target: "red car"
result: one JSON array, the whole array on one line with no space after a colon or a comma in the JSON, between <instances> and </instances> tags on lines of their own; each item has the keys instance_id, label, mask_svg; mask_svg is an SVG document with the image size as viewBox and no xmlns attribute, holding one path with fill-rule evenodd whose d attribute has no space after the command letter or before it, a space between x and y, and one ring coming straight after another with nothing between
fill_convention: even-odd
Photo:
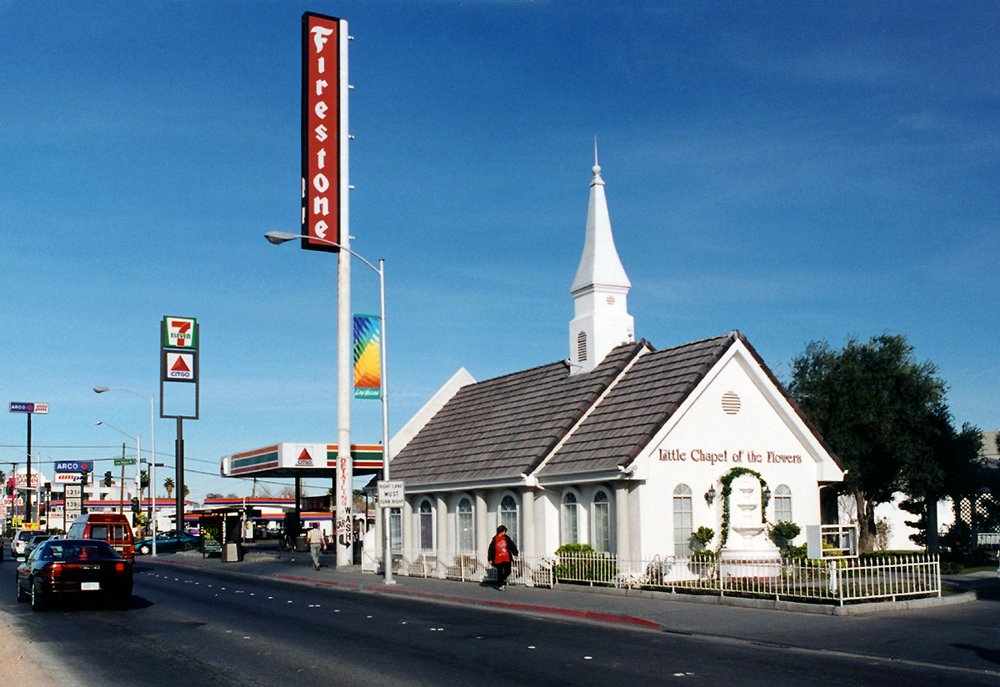
<instances>
[{"instance_id":1,"label":"red car","mask_svg":"<svg viewBox=\"0 0 1000 687\"><path fill-rule=\"evenodd\" d=\"M122 558L105 540L53 539L40 544L17 569L15 577L18 601L31 600L33 610L42 610L55 598L96 599L109 599L115 607L125 609L130 608L133 583L132 563Z\"/></svg>"}]
</instances>

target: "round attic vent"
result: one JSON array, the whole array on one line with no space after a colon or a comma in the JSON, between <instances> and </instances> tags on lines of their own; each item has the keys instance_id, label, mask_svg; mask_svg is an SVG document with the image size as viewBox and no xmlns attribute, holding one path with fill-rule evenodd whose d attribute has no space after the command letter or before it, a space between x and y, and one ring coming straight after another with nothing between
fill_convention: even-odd
<instances>
[{"instance_id":1,"label":"round attic vent","mask_svg":"<svg viewBox=\"0 0 1000 687\"><path fill-rule=\"evenodd\" d=\"M722 408L725 413L731 415L736 415L739 411L741 406L740 397L735 393L730 391L723 394L721 402Z\"/></svg>"}]
</instances>

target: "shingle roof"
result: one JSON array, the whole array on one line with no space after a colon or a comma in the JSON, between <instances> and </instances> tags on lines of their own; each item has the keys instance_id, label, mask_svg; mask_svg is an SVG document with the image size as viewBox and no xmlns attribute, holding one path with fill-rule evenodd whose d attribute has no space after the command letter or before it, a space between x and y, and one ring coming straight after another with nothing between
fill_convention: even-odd
<instances>
[{"instance_id":1,"label":"shingle roof","mask_svg":"<svg viewBox=\"0 0 1000 687\"><path fill-rule=\"evenodd\" d=\"M571 376L568 364L564 361L464 386L417 434L392 460L391 470L392 478L406 481L408 487L456 482L513 479L536 468L646 344L632 343L617 347L591 372Z\"/></svg>"},{"instance_id":2,"label":"shingle roof","mask_svg":"<svg viewBox=\"0 0 1000 687\"><path fill-rule=\"evenodd\" d=\"M625 467L641 452L679 406L737 338L741 336L737 331L729 334L642 355L565 443L538 472L540 476Z\"/></svg>"}]
</instances>

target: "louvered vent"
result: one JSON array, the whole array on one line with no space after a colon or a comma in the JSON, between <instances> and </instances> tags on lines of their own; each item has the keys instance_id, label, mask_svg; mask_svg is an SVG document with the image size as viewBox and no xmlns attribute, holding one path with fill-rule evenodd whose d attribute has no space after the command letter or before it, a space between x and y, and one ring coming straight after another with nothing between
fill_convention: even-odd
<instances>
[{"instance_id":1,"label":"louvered vent","mask_svg":"<svg viewBox=\"0 0 1000 687\"><path fill-rule=\"evenodd\" d=\"M587 360L587 339L586 332L582 331L578 333L577 341L578 349L578 362L583 362Z\"/></svg>"},{"instance_id":2,"label":"louvered vent","mask_svg":"<svg viewBox=\"0 0 1000 687\"><path fill-rule=\"evenodd\" d=\"M731 415L736 415L739 411L741 406L740 397L735 393L730 391L723 394L721 402L722 408L725 413Z\"/></svg>"}]
</instances>

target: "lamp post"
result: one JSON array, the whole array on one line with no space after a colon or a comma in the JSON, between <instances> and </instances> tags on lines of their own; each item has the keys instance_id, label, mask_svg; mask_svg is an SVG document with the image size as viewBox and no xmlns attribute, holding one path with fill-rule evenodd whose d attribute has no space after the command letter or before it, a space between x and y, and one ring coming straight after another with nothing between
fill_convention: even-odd
<instances>
[{"instance_id":1,"label":"lamp post","mask_svg":"<svg viewBox=\"0 0 1000 687\"><path fill-rule=\"evenodd\" d=\"M156 545L157 518L156 499L155 464L155 406L154 397L150 396L148 400L151 408L151 445L150 476L152 507L151 530L152 541L151 546L151 556L157 556ZM145 396L129 389L101 387L93 387L94 392L100 394L109 391L121 391L130 393L144 400L147 400ZM141 461L137 459L137 474ZM136 458L141 459L141 455ZM182 527L179 523L178 527Z\"/></svg>"},{"instance_id":2,"label":"lamp post","mask_svg":"<svg viewBox=\"0 0 1000 687\"><path fill-rule=\"evenodd\" d=\"M380 390L382 409L382 420L383 452L382 471L384 480L389 480L389 465L390 461L389 446L387 383L385 297L384 278L384 260L380 259L378 268L361 256L345 246L333 241L286 232L272 231L265 234L265 238L271 243L277 245L297 239L308 238L336 247L359 260L375 272L379 276L380 297ZM393 584L389 509L382 509L383 534L384 584ZM353 531L353 522L350 527Z\"/></svg>"}]
</instances>

